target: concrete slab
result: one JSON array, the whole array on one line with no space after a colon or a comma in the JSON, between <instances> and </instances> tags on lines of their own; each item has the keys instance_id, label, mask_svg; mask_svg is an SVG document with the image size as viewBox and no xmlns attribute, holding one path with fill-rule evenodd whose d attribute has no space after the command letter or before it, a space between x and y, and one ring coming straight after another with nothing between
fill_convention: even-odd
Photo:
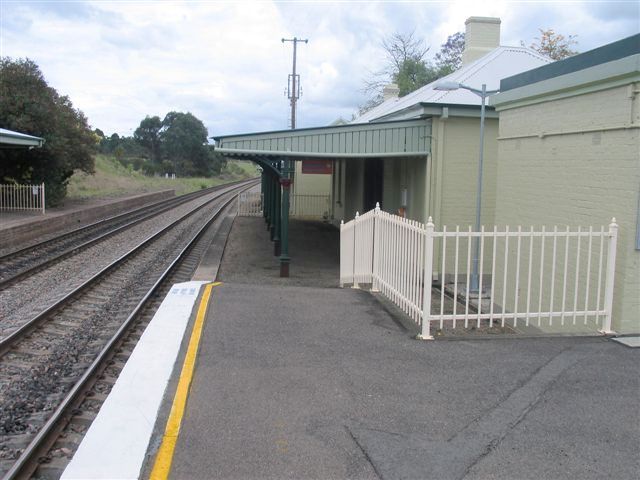
<instances>
[{"instance_id":1,"label":"concrete slab","mask_svg":"<svg viewBox=\"0 0 640 480\"><path fill-rule=\"evenodd\" d=\"M617 342L629 347L635 348L639 348L640 346L640 336L630 336L626 337L620 337L612 338L613 341Z\"/></svg>"},{"instance_id":2,"label":"concrete slab","mask_svg":"<svg viewBox=\"0 0 640 480\"><path fill-rule=\"evenodd\" d=\"M214 291L186 416L179 437L171 479L388 478L520 478L565 478L564 472L575 478L631 478L640 464L635 447L640 440L638 417L638 377L631 374L639 358L635 351L617 348L607 340L579 338L425 342L415 340L368 294L360 291L227 283ZM500 472L512 463L508 474ZM538 475L542 468L551 475ZM616 462L610 461L614 449Z\"/></svg>"},{"instance_id":3,"label":"concrete slab","mask_svg":"<svg viewBox=\"0 0 640 480\"><path fill-rule=\"evenodd\" d=\"M139 477L157 414L178 353L182 339L203 282L188 282L174 285L145 331L121 373L117 381L70 463L65 470L61 478L65 480L96 479L135 479Z\"/></svg>"}]
</instances>

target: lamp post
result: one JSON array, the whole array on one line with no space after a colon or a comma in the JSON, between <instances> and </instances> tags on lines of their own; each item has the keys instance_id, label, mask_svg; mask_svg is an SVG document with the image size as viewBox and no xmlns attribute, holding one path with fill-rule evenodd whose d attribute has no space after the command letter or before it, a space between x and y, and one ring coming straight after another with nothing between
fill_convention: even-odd
<instances>
[{"instance_id":1,"label":"lamp post","mask_svg":"<svg viewBox=\"0 0 640 480\"><path fill-rule=\"evenodd\" d=\"M442 81L434 86L434 90L447 91L451 91L459 89L465 89L477 95L481 98L480 131L480 141L477 185L476 208L476 221L475 228L476 232L480 232L481 212L482 183L483 171L484 139L485 104L486 98L499 92L499 90L486 90L486 84L482 84L481 90L476 89L454 81ZM480 238L478 235L475 240L474 256L473 261L473 269L471 281L471 292L482 294L479 290L479 275L478 270L479 256Z\"/></svg>"}]
</instances>

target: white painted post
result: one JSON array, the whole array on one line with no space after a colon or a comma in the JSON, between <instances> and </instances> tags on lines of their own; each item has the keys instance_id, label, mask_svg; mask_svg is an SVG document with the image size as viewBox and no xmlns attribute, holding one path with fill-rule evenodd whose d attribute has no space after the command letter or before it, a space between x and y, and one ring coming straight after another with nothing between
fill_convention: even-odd
<instances>
[{"instance_id":1,"label":"white painted post","mask_svg":"<svg viewBox=\"0 0 640 480\"><path fill-rule=\"evenodd\" d=\"M351 288L356 289L360 288L356 278L357 254L356 256L357 248L356 242L357 238L357 229L359 216L359 212L357 211L354 219L353 236L353 274L354 280Z\"/></svg>"},{"instance_id":2,"label":"white painted post","mask_svg":"<svg viewBox=\"0 0 640 480\"><path fill-rule=\"evenodd\" d=\"M607 265L605 281L604 303L605 315L603 321L603 327L600 332L604 334L611 334L616 333L611 329L612 319L613 293L614 289L615 266L618 226L614 217L609 227L609 240L607 260Z\"/></svg>"},{"instance_id":3,"label":"white painted post","mask_svg":"<svg viewBox=\"0 0 640 480\"><path fill-rule=\"evenodd\" d=\"M42 213L44 216L45 212L45 186L44 182L42 183L41 184L41 205Z\"/></svg>"},{"instance_id":4,"label":"white painted post","mask_svg":"<svg viewBox=\"0 0 640 480\"><path fill-rule=\"evenodd\" d=\"M340 242L341 246L340 259L340 288L344 288L344 283L342 280L344 276L343 266L344 262L343 260L343 256L346 252L343 251L343 244L344 238L343 234L344 226L344 221L342 218L340 225Z\"/></svg>"},{"instance_id":5,"label":"white painted post","mask_svg":"<svg viewBox=\"0 0 640 480\"><path fill-rule=\"evenodd\" d=\"M433 337L430 333L431 305L432 281L433 259L433 240L434 226L432 217L429 217L426 225L425 240L424 263L423 298L422 327L422 331L418 338L425 340L432 340Z\"/></svg>"},{"instance_id":6,"label":"white painted post","mask_svg":"<svg viewBox=\"0 0 640 480\"><path fill-rule=\"evenodd\" d=\"M373 236L372 240L373 244L373 254L372 277L372 285L371 292L379 292L378 280L379 274L379 261L380 255L379 248L380 250L379 231L380 227L377 220L380 210L380 206L379 202L376 202L376 206L374 210L373 225Z\"/></svg>"}]
</instances>

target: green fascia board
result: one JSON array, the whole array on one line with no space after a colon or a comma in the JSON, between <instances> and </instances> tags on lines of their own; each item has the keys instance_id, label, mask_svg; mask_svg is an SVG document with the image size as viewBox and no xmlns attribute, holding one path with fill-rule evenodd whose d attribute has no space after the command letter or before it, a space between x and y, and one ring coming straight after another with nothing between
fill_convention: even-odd
<instances>
[{"instance_id":1,"label":"green fascia board","mask_svg":"<svg viewBox=\"0 0 640 480\"><path fill-rule=\"evenodd\" d=\"M640 53L640 33L632 36L577 55L536 68L501 80L500 90L504 92L554 78L559 76L573 73Z\"/></svg>"},{"instance_id":2,"label":"green fascia board","mask_svg":"<svg viewBox=\"0 0 640 480\"><path fill-rule=\"evenodd\" d=\"M362 127L371 125L370 121L363 123L353 123L338 125L333 125L314 127L310 127L291 129L285 129L269 131L256 132L236 134L209 137L216 141L232 138L241 137L245 137L267 135L288 134L300 132L306 132L328 130L336 130L349 129L353 127ZM391 120L383 122L390 124L399 124L406 123L408 120Z\"/></svg>"},{"instance_id":3,"label":"green fascia board","mask_svg":"<svg viewBox=\"0 0 640 480\"><path fill-rule=\"evenodd\" d=\"M597 91L640 81L640 53L578 71L554 77L499 93L491 99L493 105L499 111L506 109L537 103L541 101L553 100Z\"/></svg>"},{"instance_id":4,"label":"green fascia board","mask_svg":"<svg viewBox=\"0 0 640 480\"><path fill-rule=\"evenodd\" d=\"M264 161L267 159L271 160L276 159L288 158L296 160L313 159L321 158L328 159L372 158L393 158L398 157L403 158L424 156L428 155L428 152L403 152L375 153L377 152L359 154L335 153L322 153L282 151L253 150L247 149L222 148L216 148L216 152L228 157L250 160L257 159Z\"/></svg>"},{"instance_id":5,"label":"green fascia board","mask_svg":"<svg viewBox=\"0 0 640 480\"><path fill-rule=\"evenodd\" d=\"M311 158L352 158L426 155L430 152L431 136L431 119L418 119L417 120L376 123L349 124L339 126L277 131L220 137L216 137L216 151L229 155L251 154L257 156Z\"/></svg>"}]
</instances>

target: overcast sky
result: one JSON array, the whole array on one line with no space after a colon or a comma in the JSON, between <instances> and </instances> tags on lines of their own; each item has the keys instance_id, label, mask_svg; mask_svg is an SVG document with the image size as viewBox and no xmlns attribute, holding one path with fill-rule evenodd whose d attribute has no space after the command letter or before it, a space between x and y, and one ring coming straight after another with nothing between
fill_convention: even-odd
<instances>
[{"instance_id":1,"label":"overcast sky","mask_svg":"<svg viewBox=\"0 0 640 480\"><path fill-rule=\"evenodd\" d=\"M531 44L541 28L550 28L565 35L577 35L577 49L582 52L638 33L640 24L639 1L514 2L510 1L317 2L109 1L0 1L0 54L14 58L27 57L37 62L49 84L72 99L74 106L86 114L92 127L129 136L147 114L163 117L169 111L191 112L205 123L211 136L288 128L289 108L284 92L292 58L292 43L281 44L281 38L306 37L310 43L299 45L298 63L303 95L298 105L298 127L326 125L339 117L348 119L363 101L362 84L368 72L378 70L384 57L380 43L393 32L414 32L436 53L449 35L464 30L464 20L470 16L495 16L501 18L501 45Z\"/></svg>"}]
</instances>

